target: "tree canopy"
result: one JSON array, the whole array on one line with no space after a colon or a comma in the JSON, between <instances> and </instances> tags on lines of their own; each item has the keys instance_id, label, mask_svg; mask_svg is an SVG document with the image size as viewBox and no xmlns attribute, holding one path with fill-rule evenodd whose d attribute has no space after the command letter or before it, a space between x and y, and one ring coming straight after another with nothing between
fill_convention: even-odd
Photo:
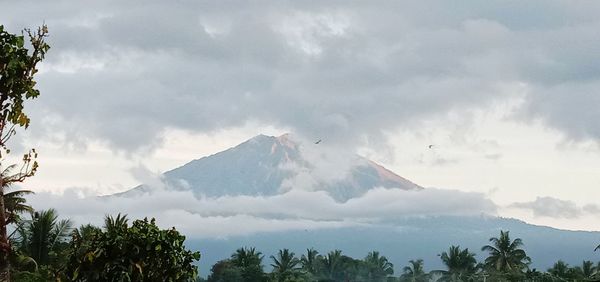
<instances>
[{"instance_id":1,"label":"tree canopy","mask_svg":"<svg viewBox=\"0 0 600 282\"><path fill-rule=\"evenodd\" d=\"M91 231L87 238L80 237L79 233L74 233L71 243L68 266L66 273L70 280L75 281L193 281L197 275L197 268L193 263L200 259L200 253L186 250L184 246L185 237L174 229L162 230L155 224L155 220L136 220L130 225L116 225L120 228Z\"/></svg>"},{"instance_id":2,"label":"tree canopy","mask_svg":"<svg viewBox=\"0 0 600 282\"><path fill-rule=\"evenodd\" d=\"M489 245L482 246L482 251L486 251L489 252L489 256L485 260L484 264L491 270L502 272L521 272L526 269L527 265L530 263L530 259L526 254L524 250L520 248L524 245L522 241L519 237L512 241L509 235L509 231L501 231L499 237L493 237L488 240L492 243Z\"/></svg>"},{"instance_id":3,"label":"tree canopy","mask_svg":"<svg viewBox=\"0 0 600 282\"><path fill-rule=\"evenodd\" d=\"M11 152L6 143L16 132L17 127L27 128L31 122L24 109L24 100L33 99L39 96L40 92L36 87L35 75L38 71L37 64L43 60L50 47L45 41L49 31L45 25L34 31L25 29L21 35L13 34L5 30L4 26L0 25L0 169L10 167L4 163L4 156ZM18 173L8 176L0 177L0 279L4 281L10 281L10 270L9 257L11 249L7 232L7 225L13 220L6 210L4 198L4 188L15 182L22 182L27 178L34 175L38 166L36 161L37 153L33 149L24 155L22 165ZM25 34L27 34L29 46L26 45ZM14 200L8 204L15 204Z\"/></svg>"}]
</instances>

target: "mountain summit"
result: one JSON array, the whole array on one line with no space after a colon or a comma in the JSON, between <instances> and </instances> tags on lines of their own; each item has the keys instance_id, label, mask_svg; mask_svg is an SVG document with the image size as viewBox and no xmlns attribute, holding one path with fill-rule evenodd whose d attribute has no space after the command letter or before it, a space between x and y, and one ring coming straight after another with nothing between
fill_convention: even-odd
<instances>
[{"instance_id":1,"label":"mountain summit","mask_svg":"<svg viewBox=\"0 0 600 282\"><path fill-rule=\"evenodd\" d=\"M246 195L253 196L262 195L266 196L280 194L292 189L324 190L338 201L345 201L351 198L360 196L369 190L378 187L410 190L423 189L417 185L374 162L356 155L342 161L341 169L334 163L323 164L322 162L329 162L329 158L320 158L322 145L311 143L302 145L296 142L287 134L278 137L262 135L256 136L230 149L192 161L180 167L164 173L163 178L169 189L185 190L190 189L197 195L212 197ZM151 191L152 187L143 184L122 194L126 196Z\"/></svg>"}]
</instances>

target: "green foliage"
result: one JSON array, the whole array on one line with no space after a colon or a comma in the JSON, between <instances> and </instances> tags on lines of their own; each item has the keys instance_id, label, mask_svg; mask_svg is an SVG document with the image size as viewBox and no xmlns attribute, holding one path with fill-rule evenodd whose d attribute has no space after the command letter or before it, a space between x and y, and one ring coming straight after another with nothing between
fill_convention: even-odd
<instances>
[{"instance_id":1,"label":"green foliage","mask_svg":"<svg viewBox=\"0 0 600 282\"><path fill-rule=\"evenodd\" d=\"M234 266L238 267L241 271L242 277L244 281L266 281L267 278L265 274L263 269L262 262L263 257L261 252L257 252L254 247L250 248L245 248L245 247L237 250L231 257L231 261Z\"/></svg>"},{"instance_id":2,"label":"green foliage","mask_svg":"<svg viewBox=\"0 0 600 282\"><path fill-rule=\"evenodd\" d=\"M322 264L322 258L317 251L311 248L306 250L308 251L307 252L305 256L304 253L301 257L300 262L302 270L313 275L317 275L319 271L322 267L321 262Z\"/></svg>"},{"instance_id":3,"label":"green foliage","mask_svg":"<svg viewBox=\"0 0 600 282\"><path fill-rule=\"evenodd\" d=\"M274 280L280 282L289 281L299 273L299 269L297 267L300 263L299 259L295 257L295 253L291 252L287 249L282 249L284 250L279 250L277 257L271 255L272 263Z\"/></svg>"},{"instance_id":4,"label":"green foliage","mask_svg":"<svg viewBox=\"0 0 600 282\"><path fill-rule=\"evenodd\" d=\"M469 252L468 248L461 250L459 246L451 246L447 252L443 252L440 257L443 263L448 269L444 271L438 271L442 276L441 281L462 281L466 280L474 274L475 274L477 261L476 261L474 253Z\"/></svg>"},{"instance_id":5,"label":"green foliage","mask_svg":"<svg viewBox=\"0 0 600 282\"><path fill-rule=\"evenodd\" d=\"M364 260L364 266L366 269L366 278L370 281L385 281L387 277L392 275L394 272L393 268L393 264L389 262L385 256L380 256L379 252L373 251L366 256Z\"/></svg>"},{"instance_id":6,"label":"green foliage","mask_svg":"<svg viewBox=\"0 0 600 282\"><path fill-rule=\"evenodd\" d=\"M72 224L70 220L58 220L58 213L53 209L42 211L31 213L31 219L22 223L17 229L17 237L15 241L15 247L23 254L29 257L38 265L53 265L58 267L60 261L64 256L64 252L67 246L68 234L70 233Z\"/></svg>"},{"instance_id":7,"label":"green foliage","mask_svg":"<svg viewBox=\"0 0 600 282\"><path fill-rule=\"evenodd\" d=\"M33 50L31 54L25 45L25 37L12 34L4 30L4 27L0 25L0 123L4 124L8 123L27 128L30 124L30 120L23 110L23 103L25 99L32 99L38 97L40 93L35 87L36 83L33 78L38 71L35 65L44 59L46 53L50 47L45 41L48 31L46 26L39 28L36 34L28 30L24 30L29 36L31 46Z\"/></svg>"},{"instance_id":8,"label":"green foliage","mask_svg":"<svg viewBox=\"0 0 600 282\"><path fill-rule=\"evenodd\" d=\"M13 276L13 281L18 282L39 282L58 281L56 282L64 281L68 281L64 275L61 270L54 268L56 267L43 265L34 271L28 271L20 270L15 272Z\"/></svg>"},{"instance_id":9,"label":"green foliage","mask_svg":"<svg viewBox=\"0 0 600 282\"><path fill-rule=\"evenodd\" d=\"M195 281L197 274L197 267L192 264L199 259L201 254L184 249L185 237L174 229L162 230L156 225L154 218L150 221L145 220L135 220L129 228L126 223L115 229L100 230L91 228L85 228L73 233L70 249L69 263L66 274L73 281Z\"/></svg>"},{"instance_id":10,"label":"green foliage","mask_svg":"<svg viewBox=\"0 0 600 282\"><path fill-rule=\"evenodd\" d=\"M593 262L589 261L583 261L582 266L580 269L581 275L583 278L587 279L591 279L597 277L597 275L598 269L595 267Z\"/></svg>"},{"instance_id":11,"label":"green foliage","mask_svg":"<svg viewBox=\"0 0 600 282\"><path fill-rule=\"evenodd\" d=\"M403 267L403 273L400 278L401 281L414 282L422 282L429 281L429 275L425 272L424 267L424 262L421 258L417 260L410 260L408 266Z\"/></svg>"},{"instance_id":12,"label":"green foliage","mask_svg":"<svg viewBox=\"0 0 600 282\"><path fill-rule=\"evenodd\" d=\"M21 221L20 215L24 213L33 213L33 208L27 204L24 196L29 194L33 194L33 192L28 190L17 190L4 194L5 211L6 219L6 224L17 223Z\"/></svg>"},{"instance_id":13,"label":"green foliage","mask_svg":"<svg viewBox=\"0 0 600 282\"><path fill-rule=\"evenodd\" d=\"M218 282L239 281L243 281L242 272L242 268L238 267L239 266L234 265L232 261L228 259L229 260L222 260L218 262L211 267L211 273L209 276L207 281L212 282Z\"/></svg>"},{"instance_id":14,"label":"green foliage","mask_svg":"<svg viewBox=\"0 0 600 282\"><path fill-rule=\"evenodd\" d=\"M561 260L560 260L555 263L553 267L548 269L548 273L552 274L554 277L568 279L572 278L573 273L567 263L566 263Z\"/></svg>"},{"instance_id":15,"label":"green foliage","mask_svg":"<svg viewBox=\"0 0 600 282\"><path fill-rule=\"evenodd\" d=\"M447 250L439 255L447 270L434 270L428 273L424 270L424 263L421 259L409 261L409 265L403 268L403 274L399 277L393 277L393 266L385 257L374 251L361 260L343 255L341 250L334 250L329 252L324 256L314 249L308 249L298 261L293 252L286 249L279 250L277 254L271 257L273 270L269 275L247 276L248 269L261 269L262 254L254 248L240 248L228 259L217 262L211 269L211 273L207 281L215 282L238 281L254 281L293 282L297 281L326 282L361 281L387 281L416 282L435 281L498 282L521 281L553 282L564 281L600 281L599 272L600 262L596 265L589 261L583 261L581 266L571 267L562 261L558 262L546 272L541 272L527 267L521 271L499 271L488 268L483 264L478 264L475 258L475 254L466 249L462 249L458 246L452 246ZM501 240L512 242L507 246L514 245L522 246L508 238L508 232L502 232L505 238Z\"/></svg>"},{"instance_id":16,"label":"green foliage","mask_svg":"<svg viewBox=\"0 0 600 282\"><path fill-rule=\"evenodd\" d=\"M90 224L86 224L79 227L78 229L74 230L74 232L73 236L80 238L85 241L90 241L97 233L101 233L102 231L101 229L95 226Z\"/></svg>"},{"instance_id":17,"label":"green foliage","mask_svg":"<svg viewBox=\"0 0 600 282\"><path fill-rule=\"evenodd\" d=\"M336 277L343 276L341 272L342 264L342 250L335 250L328 253L323 259L322 266L323 264L323 273L325 277L329 279L335 279Z\"/></svg>"},{"instance_id":18,"label":"green foliage","mask_svg":"<svg viewBox=\"0 0 600 282\"><path fill-rule=\"evenodd\" d=\"M255 248L248 248L244 247L238 249L231 255L230 259L219 261L211 268L211 273L207 281L216 282L239 281L267 281L268 277L263 270L262 261L263 257L261 253L257 252Z\"/></svg>"},{"instance_id":19,"label":"green foliage","mask_svg":"<svg viewBox=\"0 0 600 282\"><path fill-rule=\"evenodd\" d=\"M499 238L493 237L488 240L493 244L482 247L482 251L486 251L489 252L489 256L485 260L484 264L487 269L503 273L518 272L523 272L527 267L530 262L530 258L526 254L524 250L520 248L523 244L520 238L514 240L510 240L509 231L501 231Z\"/></svg>"},{"instance_id":20,"label":"green foliage","mask_svg":"<svg viewBox=\"0 0 600 282\"><path fill-rule=\"evenodd\" d=\"M44 59L46 53L50 47L45 42L48 31L46 26L42 26L35 32L26 29L32 51L25 46L25 36L8 33L0 24L0 158L11 151L6 146L8 141L16 132L15 127L22 127L27 128L31 121L24 111L24 100L38 97L40 93L35 87L36 83L33 76L37 73L37 64ZM19 213L11 213L11 210L16 211L28 208L21 196L26 193L14 193L5 198L4 189L12 183L22 182L27 178L34 175L38 167L36 160L37 154L33 149L23 156L23 165L18 173L8 177L4 174L0 179L0 280L10 280L10 269L9 258L12 250L10 246L9 237L7 233L7 225L15 222L19 219L14 216ZM4 205L6 198L8 206Z\"/></svg>"},{"instance_id":21,"label":"green foliage","mask_svg":"<svg viewBox=\"0 0 600 282\"><path fill-rule=\"evenodd\" d=\"M116 217L110 216L111 215L105 217L104 229L108 232L111 233L118 233L123 231L123 230L127 229L128 222L127 215L121 215L119 212Z\"/></svg>"}]
</instances>

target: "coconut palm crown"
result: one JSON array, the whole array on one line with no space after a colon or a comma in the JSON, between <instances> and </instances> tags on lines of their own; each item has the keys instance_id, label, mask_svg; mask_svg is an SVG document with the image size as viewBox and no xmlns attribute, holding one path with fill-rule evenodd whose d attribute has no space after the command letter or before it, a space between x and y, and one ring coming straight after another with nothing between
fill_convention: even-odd
<instances>
[{"instance_id":1,"label":"coconut palm crown","mask_svg":"<svg viewBox=\"0 0 600 282\"><path fill-rule=\"evenodd\" d=\"M493 237L488 240L492 243L481 248L485 251L489 252L489 256L485 260L484 264L488 269L501 272L505 272L522 271L526 269L531 261L524 250L520 248L524 245L522 241L519 237L511 241L509 234L509 231L501 231L499 238Z\"/></svg>"}]
</instances>

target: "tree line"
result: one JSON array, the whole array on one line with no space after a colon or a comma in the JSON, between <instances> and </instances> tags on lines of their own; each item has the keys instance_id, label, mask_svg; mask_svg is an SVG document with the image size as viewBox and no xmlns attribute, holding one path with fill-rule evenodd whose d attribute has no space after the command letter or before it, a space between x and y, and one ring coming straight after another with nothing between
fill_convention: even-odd
<instances>
[{"instance_id":1,"label":"tree line","mask_svg":"<svg viewBox=\"0 0 600 282\"><path fill-rule=\"evenodd\" d=\"M195 264L200 258L200 253L187 250L184 245L185 238L173 228L165 230L159 229L153 219L134 220L130 225L126 215L106 216L102 227L87 224L74 228L71 219L60 219L55 209L35 211L23 201L13 198L9 202L22 202L19 209L8 211L13 215L15 228L10 237L12 250L10 260L13 281L186 281L233 282L237 281L280 282L320 281L324 282L361 281L377 282L390 281L424 282L429 281L600 281L600 262L583 261L580 266L570 266L562 261L557 261L554 266L544 271L530 268L531 260L525 250L521 238L511 239L509 231L500 231L499 236L490 238L489 243L481 248L488 256L478 262L475 254L468 249L453 245L439 254L443 268L426 272L422 258L408 261L400 273L394 273L394 265L387 257L376 251L369 252L364 258L355 258L345 255L340 249L321 254L311 247L299 256L288 249L282 249L267 258L253 247L240 247L228 258L219 261L212 266L207 278L200 278ZM265 271L265 263L270 267L270 272Z\"/></svg>"},{"instance_id":2,"label":"tree line","mask_svg":"<svg viewBox=\"0 0 600 282\"><path fill-rule=\"evenodd\" d=\"M11 238L12 251L9 259L13 281L165 281L196 281L198 272L194 263L200 259L200 253L187 250L184 245L185 237L174 229L161 230L155 223L154 219L133 220L130 225L127 217L119 214L115 217L106 216L103 227L86 224L74 229L71 220L65 219L59 220L56 210L51 209L30 213L30 218L19 220Z\"/></svg>"},{"instance_id":3,"label":"tree line","mask_svg":"<svg viewBox=\"0 0 600 282\"><path fill-rule=\"evenodd\" d=\"M571 266L559 260L550 268L545 271L530 268L531 260L526 254L522 240L518 238L512 240L508 231L501 231L498 237L491 237L488 245L483 246L481 250L487 252L487 257L482 261L478 262L475 254L467 248L452 246L439 254L444 269L425 271L423 259L409 260L401 272L394 276L394 265L384 256L377 251L369 252L364 258L359 259L344 255L341 250L334 250L322 255L311 247L299 256L288 249L279 250L275 256L270 256L268 261L272 270L268 273L263 270L264 255L254 248L243 247L236 250L230 258L219 261L212 266L210 274L206 280L200 278L199 281L217 282L236 281L262 281L285 282L318 281L328 282L359 281L379 282L388 281L416 282L435 281L578 281L600 281L600 262L583 261L580 266Z\"/></svg>"}]
</instances>

